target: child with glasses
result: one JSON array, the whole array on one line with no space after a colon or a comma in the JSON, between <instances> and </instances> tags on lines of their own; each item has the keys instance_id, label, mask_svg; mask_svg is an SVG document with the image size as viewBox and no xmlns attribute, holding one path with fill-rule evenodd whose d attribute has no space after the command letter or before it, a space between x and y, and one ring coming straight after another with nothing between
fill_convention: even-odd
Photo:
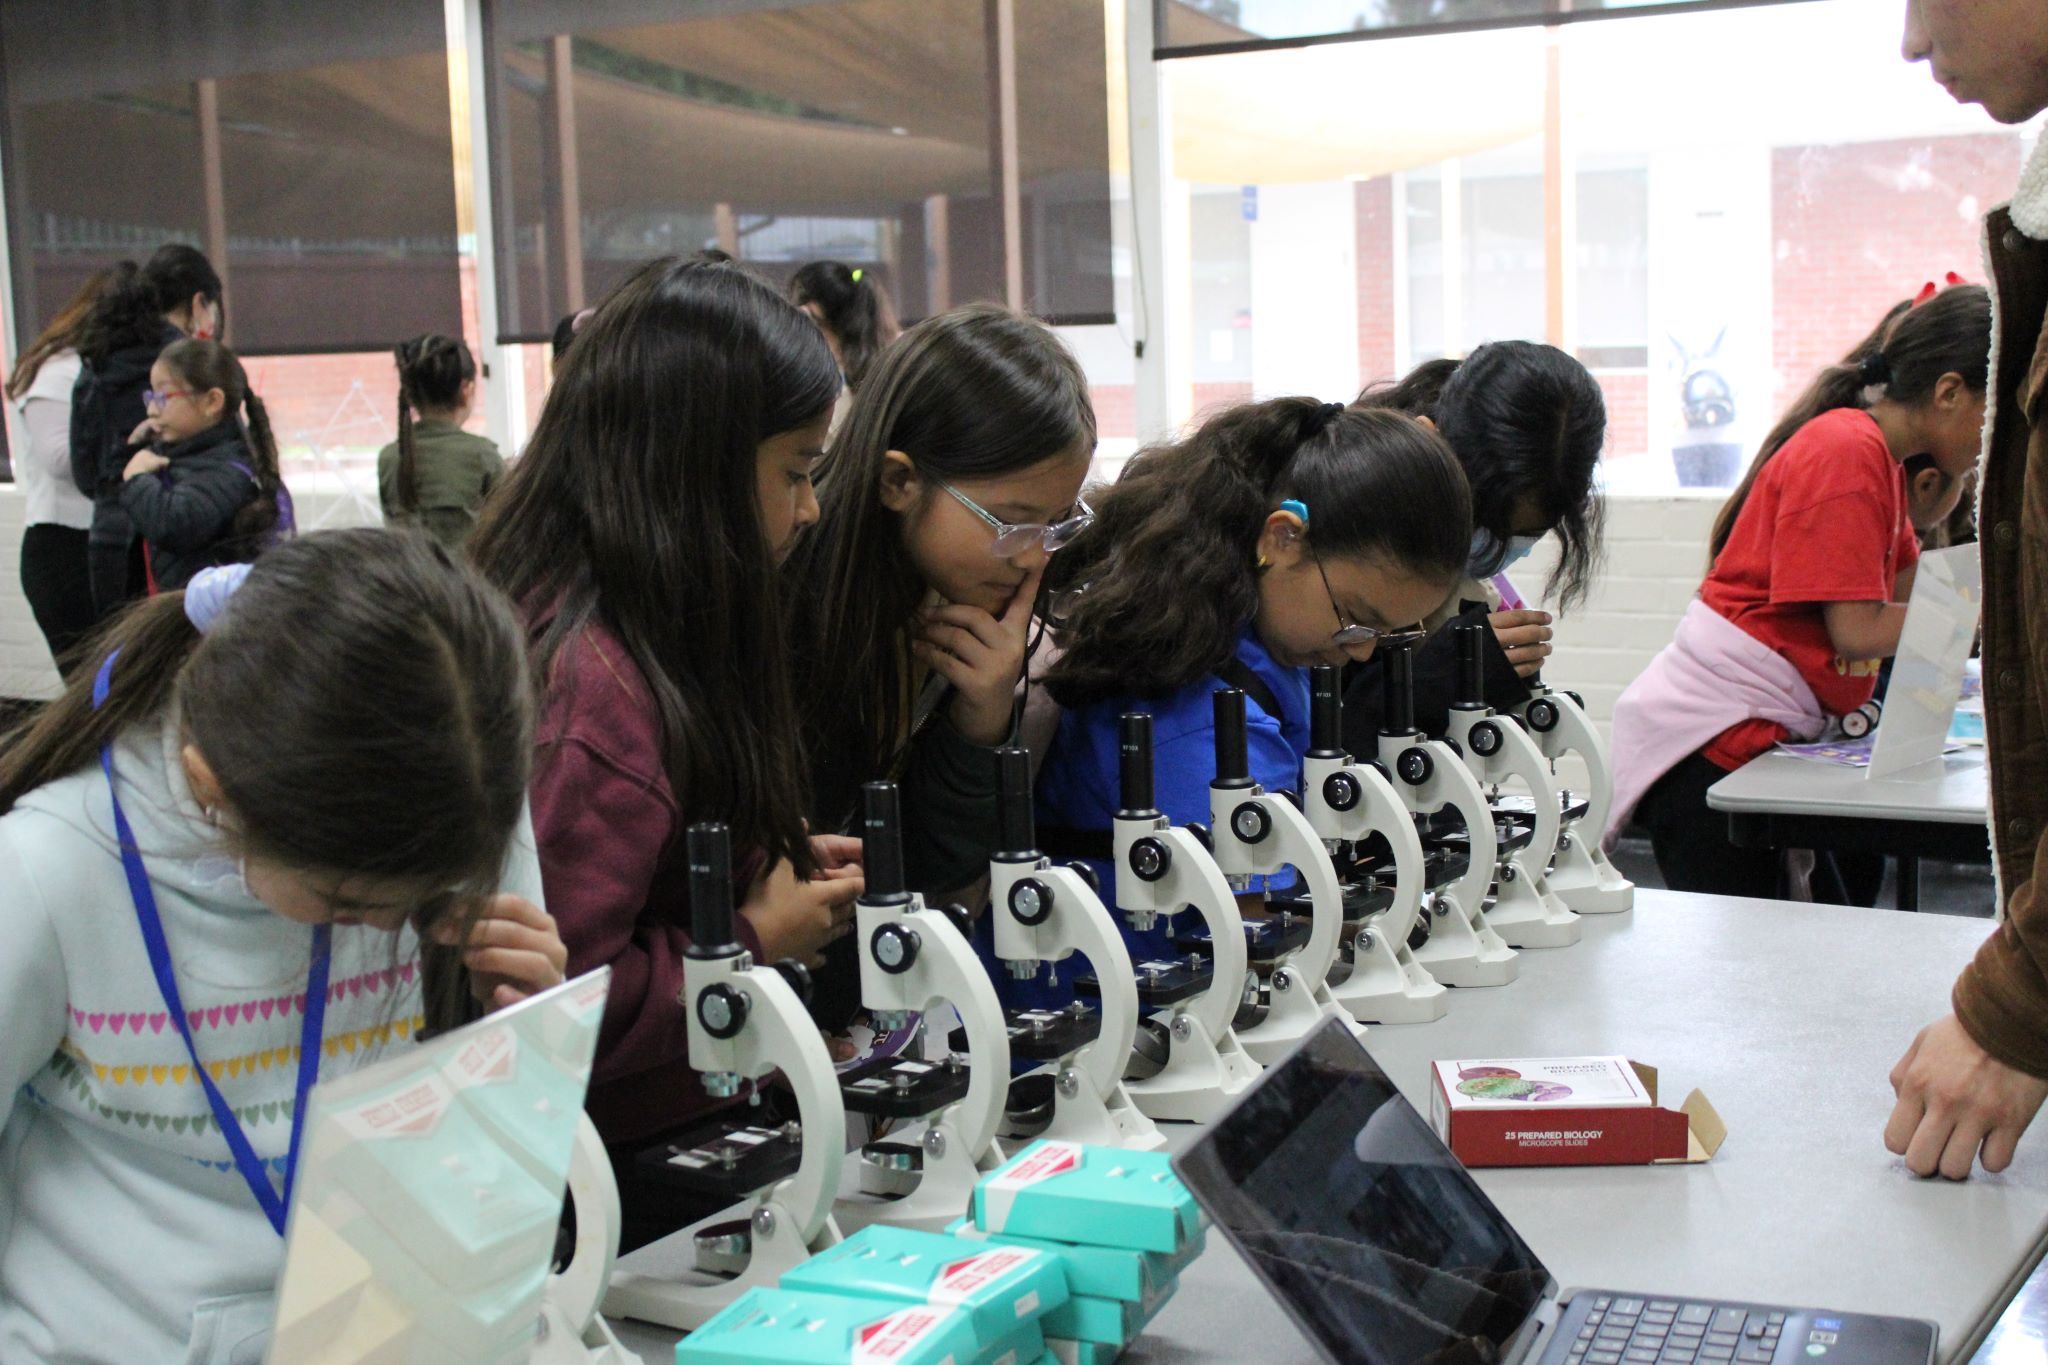
<instances>
[{"instance_id":1,"label":"child with glasses","mask_svg":"<svg viewBox=\"0 0 2048 1365\"><path fill-rule=\"evenodd\" d=\"M913 887L938 896L978 881L995 838L996 765L989 750L1010 742L1046 564L1091 516L1080 496L1097 434L1085 378L1073 357L1048 327L996 307L975 307L931 318L906 332L870 369L820 474L821 522L791 557L788 589L807 751L813 774L812 827L842 830L855 817L861 783L891 777L904 785L907 871ZM849 943L821 977L814 1009L827 1026L843 1022L857 1008L857 974Z\"/></svg>"},{"instance_id":2,"label":"child with glasses","mask_svg":"<svg viewBox=\"0 0 2048 1365\"><path fill-rule=\"evenodd\" d=\"M1243 405L1211 417L1188 438L1140 452L1115 485L1098 493L1096 519L1053 564L1053 588L1077 589L1054 633L1063 652L1045 674L1045 689L1066 709L1037 782L1040 843L1050 852L1088 857L1107 894L1115 885L1106 847L1119 799L1119 722L1128 711L1154 716L1155 804L1177 824L1208 821L1214 762L1213 692L1229 686L1245 690L1250 776L1270 791L1296 790L1309 735L1309 665L1364 662L1382 642L1412 636L1414 624L1438 606L1465 568L1471 535L1471 498L1458 458L1434 431L1399 414L1285 398ZM1002 983L1013 1005L1060 1005L1073 997L1070 970L1053 979ZM1136 959L1171 956L1172 920L1164 917L1152 932L1123 928ZM1262 915L1266 879L1256 879L1241 898L1247 914Z\"/></svg>"}]
</instances>

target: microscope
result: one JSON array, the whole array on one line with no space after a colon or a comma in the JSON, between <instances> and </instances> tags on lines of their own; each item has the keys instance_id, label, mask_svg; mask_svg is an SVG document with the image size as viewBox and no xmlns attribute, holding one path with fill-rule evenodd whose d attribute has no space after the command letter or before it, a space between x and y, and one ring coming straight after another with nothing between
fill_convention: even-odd
<instances>
[{"instance_id":1,"label":"microscope","mask_svg":"<svg viewBox=\"0 0 2048 1365\"><path fill-rule=\"evenodd\" d=\"M685 833L694 943L685 951L683 1001L689 1011L689 1059L710 1096L727 1099L778 1071L795 1098L797 1120L768 1126L734 1128L729 1110L717 1135L660 1146L637 1156L640 1170L651 1180L753 1206L744 1224L698 1238L698 1281L689 1283L631 1272L612 1273L604 1312L690 1331L754 1286L774 1286L783 1272L841 1238L831 1214L841 1177L846 1127L838 1076L803 999L809 989L808 974L795 962L759 967L735 939L729 831L722 824L698 824ZM603 1227L608 1214L615 1251L619 1197L603 1152L580 1151L570 1182L579 1199L579 1245L586 1225ZM582 1171L594 1193L585 1205L576 1172Z\"/></svg>"},{"instance_id":2,"label":"microscope","mask_svg":"<svg viewBox=\"0 0 2048 1365\"><path fill-rule=\"evenodd\" d=\"M1243 925L1235 896L1206 846L1191 829L1176 828L1154 805L1153 717L1146 713L1127 713L1120 718L1120 803L1112 828L1116 906L1139 932L1151 930L1159 919L1192 907L1208 929L1212 959L1146 961L1135 965L1140 1007L1162 1021L1164 1037L1146 1039L1163 1047L1156 1073L1127 1081L1127 1089L1141 1111L1155 1120L1208 1122L1232 1105L1261 1072L1236 1037L1232 1024L1248 985L1249 961Z\"/></svg>"},{"instance_id":3,"label":"microscope","mask_svg":"<svg viewBox=\"0 0 2048 1365\"><path fill-rule=\"evenodd\" d=\"M865 1193L899 1195L889 1201L841 1200L838 1216L850 1226L875 1222L936 1232L960 1217L983 1173L1005 1159L996 1141L1010 1081L1010 1047L1003 1011L992 981L968 939L972 921L957 906L935 911L906 886L899 792L893 783L875 782L862 788L865 890L855 909L862 997L879 1037L906 1026L914 1014L929 1019L932 1003L944 1000L959 1016L967 1044L967 1058L950 1052L939 1061L883 1055L841 1077L846 1110L882 1119L922 1123L922 1134L913 1148L894 1142L871 1143L862 1151L861 1182Z\"/></svg>"},{"instance_id":4,"label":"microscope","mask_svg":"<svg viewBox=\"0 0 2048 1365\"><path fill-rule=\"evenodd\" d=\"M1484 794L1457 751L1446 742L1428 739L1414 724L1413 661L1408 646L1385 649L1385 686L1379 762L1395 776L1394 786L1412 815L1427 821L1448 810L1464 827L1462 842L1438 840L1434 848L1426 842L1428 938L1414 949L1417 961L1441 984L1459 988L1503 985L1518 976L1517 955L1488 924L1484 907L1498 853L1498 835Z\"/></svg>"},{"instance_id":5,"label":"microscope","mask_svg":"<svg viewBox=\"0 0 2048 1365\"><path fill-rule=\"evenodd\" d=\"M1375 762L1357 763L1341 745L1342 702L1337 668L1319 665L1311 670L1311 747L1304 759L1302 794L1308 821L1334 860L1348 865L1360 846L1376 834L1389 846L1388 865L1356 877L1344 887L1345 934L1349 971L1340 963L1330 984L1331 997L1356 1020L1383 1023L1425 1023L1441 1018L1447 1009L1446 990L1417 962L1410 944L1426 895L1424 854L1414 819L1386 772Z\"/></svg>"},{"instance_id":6,"label":"microscope","mask_svg":"<svg viewBox=\"0 0 2048 1365\"><path fill-rule=\"evenodd\" d=\"M1521 712L1527 728L1555 772L1557 761L1568 753L1576 753L1587 770L1587 795L1576 801L1570 792L1559 793L1562 822L1555 859L1548 878L1551 889L1568 907L1580 914L1616 913L1632 909L1634 886L1612 864L1600 846L1612 802L1612 780L1605 747L1576 694L1547 688L1539 679L1531 679L1533 696Z\"/></svg>"},{"instance_id":7,"label":"microscope","mask_svg":"<svg viewBox=\"0 0 2048 1365\"><path fill-rule=\"evenodd\" d=\"M1578 917L1550 889L1546 876L1561 828L1561 808L1550 763L1516 717L1496 714L1484 699L1485 646L1489 627L1481 621L1462 621L1452 626L1458 652L1458 691L1449 713L1448 737L1461 751L1472 774L1496 800L1504 783L1518 778L1528 791L1527 825L1515 817L1503 822L1494 874L1494 900L1487 912L1488 922L1506 943L1517 948L1561 947L1578 942L1583 928Z\"/></svg>"},{"instance_id":8,"label":"microscope","mask_svg":"<svg viewBox=\"0 0 2048 1365\"><path fill-rule=\"evenodd\" d=\"M1123 1072L1134 1046L1139 1023L1139 1000L1130 953L1115 920L1099 898L1094 874L1086 863L1058 867L1037 848L1029 751L1013 747L999 750L998 825L1001 843L991 858L990 910L995 952L1019 980L1034 978L1044 963L1057 963L1079 952L1092 966L1100 1008L1092 1010L1079 1001L1062 1011L1025 1010L1009 1021L1011 1057L1052 1064L1054 1113L1042 1138L1147 1151L1164 1149L1167 1141L1124 1088Z\"/></svg>"},{"instance_id":9,"label":"microscope","mask_svg":"<svg viewBox=\"0 0 2048 1365\"><path fill-rule=\"evenodd\" d=\"M1327 1019L1338 1018L1357 1037L1365 1030L1331 998L1328 979L1337 959L1344 926L1342 889L1327 849L1302 811L1282 793L1267 793L1250 777L1245 693L1237 689L1220 689L1213 696L1216 776L1210 785L1214 860L1236 894L1248 888L1253 877L1295 869L1304 884L1310 909L1307 937L1295 946L1293 915L1282 901L1272 919L1248 925L1254 946L1269 939L1277 947L1266 975L1270 1001L1264 1018L1237 1033L1244 1050L1263 1066L1279 1061Z\"/></svg>"}]
</instances>

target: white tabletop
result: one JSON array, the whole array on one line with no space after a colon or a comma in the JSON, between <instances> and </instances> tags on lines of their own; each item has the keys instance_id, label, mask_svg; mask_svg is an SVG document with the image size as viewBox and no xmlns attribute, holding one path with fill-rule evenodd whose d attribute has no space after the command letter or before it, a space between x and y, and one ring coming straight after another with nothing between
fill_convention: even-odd
<instances>
[{"instance_id":1,"label":"white tabletop","mask_svg":"<svg viewBox=\"0 0 2048 1365\"><path fill-rule=\"evenodd\" d=\"M1892 1101L1885 1076L1920 1025L1944 1012L1952 979L1990 927L1987 921L1641 891L1632 915L1588 917L1581 945L1522 954L1521 980L1502 989L1456 992L1448 1018L1428 1026L1374 1028L1365 1042L1412 1101L1423 1103L1430 1061L1471 1056L1626 1054L1659 1068L1667 1104L1700 1087L1729 1124L1729 1137L1715 1160L1703 1166L1480 1171L1481 1183L1565 1285L1921 1316L1940 1323L1943 1360L1964 1359L2048 1243L2048 1137L2032 1136L2012 1171L1959 1184L1914 1181L1882 1147L1881 1130ZM1207 1255L1184 1273L1179 1293L1125 1358L1137 1362L1311 1362L1315 1354L1219 1235ZM650 1365L666 1365L675 1334L619 1324ZM673 1241L637 1254L658 1257Z\"/></svg>"},{"instance_id":2,"label":"white tabletop","mask_svg":"<svg viewBox=\"0 0 2048 1365\"><path fill-rule=\"evenodd\" d=\"M1865 770L1772 751L1756 759L1709 788L1707 800L1712 809L1736 813L1845 817L1951 824L1985 824L1987 809L1987 775L1983 750L1973 749L1946 756L1891 775L1871 779Z\"/></svg>"}]
</instances>

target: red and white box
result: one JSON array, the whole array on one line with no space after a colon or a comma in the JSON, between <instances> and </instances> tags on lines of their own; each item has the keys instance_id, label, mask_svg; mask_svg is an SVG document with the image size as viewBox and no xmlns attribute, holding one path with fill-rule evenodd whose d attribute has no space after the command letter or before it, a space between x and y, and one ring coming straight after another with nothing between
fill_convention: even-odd
<instances>
[{"instance_id":1,"label":"red and white box","mask_svg":"<svg viewBox=\"0 0 2048 1365\"><path fill-rule=\"evenodd\" d=\"M1656 1070L1620 1056L1602 1057L1437 1061L1433 1066L1430 1109L1433 1128L1467 1167L1591 1165L1689 1164L1709 1161L1726 1137L1725 1125L1702 1093L1694 1089L1676 1110L1658 1106Z\"/></svg>"}]
</instances>

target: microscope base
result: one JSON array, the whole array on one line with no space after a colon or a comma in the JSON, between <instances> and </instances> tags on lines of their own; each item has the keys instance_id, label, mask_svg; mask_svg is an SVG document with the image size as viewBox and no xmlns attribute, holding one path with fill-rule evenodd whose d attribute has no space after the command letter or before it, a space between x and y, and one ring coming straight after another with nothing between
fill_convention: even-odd
<instances>
[{"instance_id":1,"label":"microscope base","mask_svg":"<svg viewBox=\"0 0 2048 1365\"><path fill-rule=\"evenodd\" d=\"M751 1217L758 1220L762 1211L771 1214L777 1234L764 1237L755 1221L752 1254L742 1275L707 1283L685 1283L632 1272L616 1272L604 1301L605 1313L685 1331L699 1327L749 1289L777 1285L781 1276L816 1252L842 1241L838 1225L830 1218L814 1240L807 1245L794 1235L801 1224L792 1211L772 1199L756 1207Z\"/></svg>"},{"instance_id":2,"label":"microscope base","mask_svg":"<svg viewBox=\"0 0 2048 1365\"><path fill-rule=\"evenodd\" d=\"M942 1120L925 1134L927 1144L935 1133L943 1142L940 1155L934 1156L928 1144L924 1149L923 1173L913 1193L894 1200L842 1199L835 1205L834 1217L850 1233L875 1222L905 1229L939 1232L958 1219L971 1204L972 1192L984 1174L1008 1158L1000 1144L992 1139L986 1152L977 1161L950 1122Z\"/></svg>"},{"instance_id":3,"label":"microscope base","mask_svg":"<svg viewBox=\"0 0 2048 1365\"><path fill-rule=\"evenodd\" d=\"M1552 891L1578 914L1620 913L1633 909L1634 884L1622 876L1595 842L1577 831L1568 831L1569 837L1561 840L1553 869L1548 879Z\"/></svg>"},{"instance_id":4,"label":"microscope base","mask_svg":"<svg viewBox=\"0 0 2048 1365\"><path fill-rule=\"evenodd\" d=\"M1446 988L1422 967L1404 941L1393 945L1377 920L1369 920L1359 930L1354 943L1370 936L1370 948L1355 948L1350 977L1330 987L1331 998L1354 1019L1369 1023L1396 1024L1430 1023L1445 1016L1448 1004Z\"/></svg>"},{"instance_id":5,"label":"microscope base","mask_svg":"<svg viewBox=\"0 0 2048 1365\"><path fill-rule=\"evenodd\" d=\"M1040 1138L1137 1151L1157 1151L1167 1148L1167 1139L1138 1107L1122 1082L1117 1083L1108 1097L1099 1094L1087 1076L1069 1061L1055 1077L1054 1116Z\"/></svg>"},{"instance_id":6,"label":"microscope base","mask_svg":"<svg viewBox=\"0 0 2048 1365\"><path fill-rule=\"evenodd\" d=\"M1173 1016L1168 1060L1159 1073L1145 1080L1126 1082L1126 1089L1140 1111L1155 1121L1208 1122L1219 1116L1257 1079L1261 1069L1245 1052L1234 1033L1226 1031L1219 1045L1193 1017L1183 1013Z\"/></svg>"},{"instance_id":7,"label":"microscope base","mask_svg":"<svg viewBox=\"0 0 2048 1365\"><path fill-rule=\"evenodd\" d=\"M1441 912L1433 917L1430 938L1415 954L1416 959L1438 983L1455 988L1501 987L1518 977L1518 956L1490 926L1483 913L1469 913L1446 895L1441 904Z\"/></svg>"},{"instance_id":8,"label":"microscope base","mask_svg":"<svg viewBox=\"0 0 2048 1365\"><path fill-rule=\"evenodd\" d=\"M1245 1052L1261 1066L1269 1066L1285 1058L1303 1039L1331 1018L1340 1020L1355 1037L1364 1037L1365 1029L1334 1001L1326 982L1317 982L1307 989L1299 963L1290 961L1277 968L1271 981L1270 1006L1267 1017L1253 1028L1238 1031L1237 1037Z\"/></svg>"},{"instance_id":9,"label":"microscope base","mask_svg":"<svg viewBox=\"0 0 2048 1365\"><path fill-rule=\"evenodd\" d=\"M532 1365L646 1365L641 1357L630 1351L618 1340L602 1317L595 1318L581 1334L575 1332L555 1304L548 1302L543 1305L541 1323L530 1358Z\"/></svg>"},{"instance_id":10,"label":"microscope base","mask_svg":"<svg viewBox=\"0 0 2048 1365\"><path fill-rule=\"evenodd\" d=\"M1497 900L1486 912L1487 923L1504 942L1516 949L1565 947L1579 942L1582 932L1581 921L1541 880L1529 876L1525 867L1514 865L1512 879L1497 883Z\"/></svg>"}]
</instances>

